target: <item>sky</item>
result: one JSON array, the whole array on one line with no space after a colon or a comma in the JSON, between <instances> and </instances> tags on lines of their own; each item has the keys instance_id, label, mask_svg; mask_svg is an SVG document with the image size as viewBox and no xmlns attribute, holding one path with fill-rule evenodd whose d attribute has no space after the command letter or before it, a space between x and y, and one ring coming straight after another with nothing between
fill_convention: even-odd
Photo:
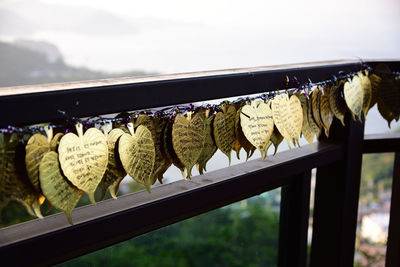
<instances>
[{"instance_id":1,"label":"sky","mask_svg":"<svg viewBox=\"0 0 400 267\"><path fill-rule=\"evenodd\" d=\"M20 38L48 41L57 45L69 64L114 72L131 70L135 69L163 73L174 73L218 69L261 66L269 65L338 59L377 58L400 58L400 1L394 0L319 1L315 0L301 1L220 0L187 1L179 0L162 1L86 0L0 0L0 40L12 40Z\"/></svg>"}]
</instances>

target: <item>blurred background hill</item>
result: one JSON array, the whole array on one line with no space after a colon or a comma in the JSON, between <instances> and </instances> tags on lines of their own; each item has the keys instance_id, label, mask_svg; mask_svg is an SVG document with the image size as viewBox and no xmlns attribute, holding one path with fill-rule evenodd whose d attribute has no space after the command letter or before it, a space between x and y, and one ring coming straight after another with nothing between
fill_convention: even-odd
<instances>
[{"instance_id":1,"label":"blurred background hill","mask_svg":"<svg viewBox=\"0 0 400 267\"><path fill-rule=\"evenodd\" d=\"M143 71L138 71L116 72L118 73L91 70L83 67L75 67L71 66L66 63L62 54L56 45L43 41L38 41L18 39L14 42L0 42L0 87L9 86L14 86L32 84L55 83L60 82L77 81L99 79L120 77L152 75L156 73L147 73Z\"/></svg>"}]
</instances>

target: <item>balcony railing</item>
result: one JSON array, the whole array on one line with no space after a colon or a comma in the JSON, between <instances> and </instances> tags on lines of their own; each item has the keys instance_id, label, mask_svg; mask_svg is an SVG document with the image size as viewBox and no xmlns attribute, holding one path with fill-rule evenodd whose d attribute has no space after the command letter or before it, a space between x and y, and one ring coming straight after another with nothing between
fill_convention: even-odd
<instances>
[{"instance_id":1,"label":"balcony railing","mask_svg":"<svg viewBox=\"0 0 400 267\"><path fill-rule=\"evenodd\" d=\"M363 153L396 152L394 167L389 232L386 261L386 266L400 266L400 134L393 134L364 136L364 124L347 116L345 128L335 120L331 129L331 138L317 142L314 152L307 146L279 153L264 160L257 159L195 177L190 181L180 181L155 187L150 195L143 191L122 196L115 200L108 200L76 209L73 214L74 226L69 225L62 213L0 229L0 262L16 265L37 265L52 264L70 259L111 245L182 220L282 186L280 220L278 266L305 266L307 259L307 236L310 201L311 169L317 168L310 266L353 266L362 157ZM61 120L64 116L56 110L62 110L75 117L83 117L230 97L260 93L281 88L286 76L294 76L304 82L310 79L314 82L324 81L340 71L347 73L360 70L360 62L350 60L220 71L216 71L140 78L131 78L36 86L28 86L0 89L0 127ZM400 61L384 61L394 70L400 70ZM365 62L372 67L382 61Z\"/></svg>"}]
</instances>

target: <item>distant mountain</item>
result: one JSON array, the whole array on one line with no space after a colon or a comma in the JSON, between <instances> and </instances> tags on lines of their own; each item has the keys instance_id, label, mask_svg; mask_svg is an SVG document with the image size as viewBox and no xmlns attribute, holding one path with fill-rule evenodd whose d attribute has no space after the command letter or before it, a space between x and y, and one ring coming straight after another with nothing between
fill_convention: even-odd
<instances>
[{"instance_id":1,"label":"distant mountain","mask_svg":"<svg viewBox=\"0 0 400 267\"><path fill-rule=\"evenodd\" d=\"M62 55L56 46L45 42L37 42L28 40L24 40L13 43L0 42L0 87L9 86L15 86L32 84L55 83L60 82L77 81L98 79L133 76L142 76L154 74L141 71L133 71L122 73L110 73L98 71L93 71L86 68L79 68L70 66L65 63Z\"/></svg>"},{"instance_id":2,"label":"distant mountain","mask_svg":"<svg viewBox=\"0 0 400 267\"><path fill-rule=\"evenodd\" d=\"M49 62L55 62L58 60L62 59L62 55L57 46L54 45L48 42L42 41L36 41L21 39L17 39L14 43L15 45L20 47L25 48L44 54Z\"/></svg>"}]
</instances>

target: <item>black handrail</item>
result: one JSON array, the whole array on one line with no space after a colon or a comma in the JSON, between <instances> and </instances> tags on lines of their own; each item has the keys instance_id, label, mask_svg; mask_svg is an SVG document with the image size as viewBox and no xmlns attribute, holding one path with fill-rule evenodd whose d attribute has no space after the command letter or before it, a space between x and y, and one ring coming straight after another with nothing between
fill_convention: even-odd
<instances>
[{"instance_id":1,"label":"black handrail","mask_svg":"<svg viewBox=\"0 0 400 267\"><path fill-rule=\"evenodd\" d=\"M282 88L285 83L285 77L297 77L302 84L308 81L319 82L329 79L340 72L347 73L361 70L360 60L340 60L323 62L242 69L156 76L141 78L100 80L99 81L76 82L57 84L0 88L0 114L8 114L0 118L0 127L6 127L10 125L22 125L66 119L57 110L61 110L74 117L82 117L136 110L186 103L267 92ZM393 61L388 63L392 68L397 67L400 63ZM381 61L368 61L371 66Z\"/></svg>"},{"instance_id":2,"label":"black handrail","mask_svg":"<svg viewBox=\"0 0 400 267\"><path fill-rule=\"evenodd\" d=\"M305 266L306 262L311 168L317 168L317 177L311 257L311 266L352 266L353 262L362 153L393 152L399 151L400 139L399 135L363 137L363 123L352 121L348 115L344 129L335 119L331 131L332 138L318 143L314 152L307 146L278 154L265 160L254 160L195 177L190 182L182 181L156 187L151 195L141 192L123 196L116 200L109 200L76 209L73 214L75 225L69 227L63 214L52 215L40 220L35 220L0 229L0 258L15 265L52 264L81 255L193 216L282 186L278 266ZM327 62L211 72L116 80L7 88L0 88L0 111L8 115L0 118L0 126L28 124L63 119L57 110L61 109L71 116L80 117L178 104L266 92L281 88L286 76L296 76L300 82L306 82L309 78L314 82L326 80L340 71L351 72L360 70L360 61ZM399 235L391 221L391 233L388 255L392 255L388 262L398 262L398 254L392 252L399 248ZM400 69L400 61L387 62L393 69ZM394 209L390 212L394 222L398 222L398 213ZM393 201L398 198L398 189L393 189ZM366 61L371 67L381 61Z\"/></svg>"}]
</instances>

